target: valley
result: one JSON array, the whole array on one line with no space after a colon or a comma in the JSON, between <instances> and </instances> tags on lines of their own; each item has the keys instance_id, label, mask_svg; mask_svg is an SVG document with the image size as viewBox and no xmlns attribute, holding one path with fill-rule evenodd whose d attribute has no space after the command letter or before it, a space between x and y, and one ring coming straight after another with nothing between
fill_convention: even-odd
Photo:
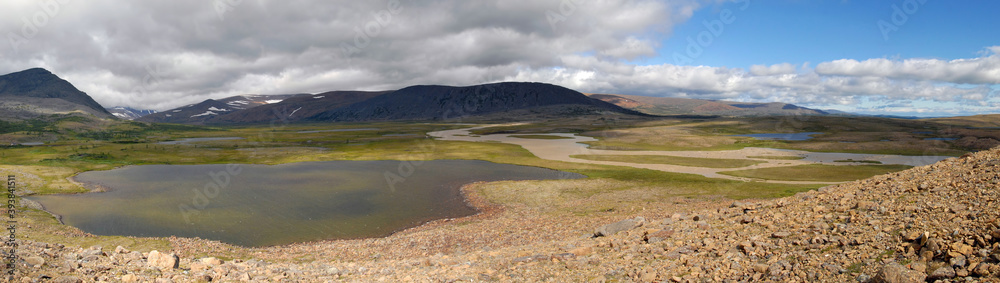
<instances>
[{"instance_id":1,"label":"valley","mask_svg":"<svg viewBox=\"0 0 1000 283\"><path fill-rule=\"evenodd\" d=\"M996 116L914 119L772 112L804 109L787 106L746 106L754 115L732 116L691 112L656 115L618 100L596 100L566 88L544 84L504 83L469 87L417 86L400 91L243 96L181 107L128 120L81 112L49 113L4 120L0 134L0 173L18 179L19 235L24 244L21 256L50 263L19 269L20 275L85 274L92 280L115 281L124 273L145 281L163 277L182 282L258 278L264 281L322 278L326 280L407 280L406 274L437 278L497 280L536 280L553 277L581 279L702 278L719 254L765 263L781 257L765 258L743 248L742 240L763 241L759 236L734 236L741 224L766 234L780 229L778 206L832 190L853 190L873 179L928 170L943 163L971 162L988 165L1000 138L994 127ZM879 272L881 254L836 261L845 271L825 272L811 277L836 280ZM625 219L646 225L596 237L594 231ZM176 266L164 268L151 262L161 251L177 257ZM737 279L761 276L755 265L731 269ZM847 213L856 206L851 199L820 209ZM871 254L826 238L822 250L841 249ZM92 254L72 268L59 263L61 258ZM678 268L650 273L644 265L672 264ZM698 231L716 227L723 230L706 239ZM165 123L169 113L183 113L188 118ZM217 173L235 168L251 173L223 175ZM837 223L841 216L811 215ZM717 105L698 109L737 109ZM793 252L805 258L812 250ZM606 270L624 270L610 276Z\"/></svg>"}]
</instances>

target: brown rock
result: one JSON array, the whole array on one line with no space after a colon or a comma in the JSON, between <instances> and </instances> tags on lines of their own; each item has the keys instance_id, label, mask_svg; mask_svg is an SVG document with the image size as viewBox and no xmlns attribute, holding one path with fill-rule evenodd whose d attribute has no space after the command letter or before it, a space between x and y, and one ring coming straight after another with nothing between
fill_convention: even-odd
<instances>
[{"instance_id":1,"label":"brown rock","mask_svg":"<svg viewBox=\"0 0 1000 283\"><path fill-rule=\"evenodd\" d=\"M789 237L792 234L789 232L782 231L780 232L776 232L772 233L771 237L780 239Z\"/></svg>"},{"instance_id":2,"label":"brown rock","mask_svg":"<svg viewBox=\"0 0 1000 283\"><path fill-rule=\"evenodd\" d=\"M649 234L645 236L647 242L652 243L654 243L662 241L668 239L674 234L674 230L660 230Z\"/></svg>"},{"instance_id":3,"label":"brown rock","mask_svg":"<svg viewBox=\"0 0 1000 283\"><path fill-rule=\"evenodd\" d=\"M931 280L938 280L955 278L956 274L955 270L949 266L945 266L938 268L931 273L927 278Z\"/></svg>"},{"instance_id":4,"label":"brown rock","mask_svg":"<svg viewBox=\"0 0 1000 283\"><path fill-rule=\"evenodd\" d=\"M179 258L174 254L164 254L155 250L151 251L147 257L147 266L154 267L162 269L174 269L179 267Z\"/></svg>"},{"instance_id":5,"label":"brown rock","mask_svg":"<svg viewBox=\"0 0 1000 283\"><path fill-rule=\"evenodd\" d=\"M127 283L134 282L138 282L138 278L136 275L132 274L127 274L125 275L124 275L120 278L121 282L125 282Z\"/></svg>"},{"instance_id":6,"label":"brown rock","mask_svg":"<svg viewBox=\"0 0 1000 283\"><path fill-rule=\"evenodd\" d=\"M121 246L117 246L115 249L115 253L120 254L125 254L130 252L129 250Z\"/></svg>"},{"instance_id":7,"label":"brown rock","mask_svg":"<svg viewBox=\"0 0 1000 283\"><path fill-rule=\"evenodd\" d=\"M979 276L988 276L991 274L990 269L991 271L992 264L982 263L980 263L973 271L973 273Z\"/></svg>"},{"instance_id":8,"label":"brown rock","mask_svg":"<svg viewBox=\"0 0 1000 283\"><path fill-rule=\"evenodd\" d=\"M966 256L971 255L972 255L974 249L970 246L960 242L956 242L951 245L951 250Z\"/></svg>"},{"instance_id":9,"label":"brown rock","mask_svg":"<svg viewBox=\"0 0 1000 283\"><path fill-rule=\"evenodd\" d=\"M217 258L213 257L208 257L200 259L201 263L205 264L209 266L214 266L221 265L223 262Z\"/></svg>"},{"instance_id":10,"label":"brown rock","mask_svg":"<svg viewBox=\"0 0 1000 283\"><path fill-rule=\"evenodd\" d=\"M83 280L75 276L61 276L56 278L48 282L57 283L81 283L84 281Z\"/></svg>"},{"instance_id":11,"label":"brown rock","mask_svg":"<svg viewBox=\"0 0 1000 283\"><path fill-rule=\"evenodd\" d=\"M868 282L877 283L910 283L925 282L926 276L925 274L907 268L895 262L891 262L882 267L882 269Z\"/></svg>"},{"instance_id":12,"label":"brown rock","mask_svg":"<svg viewBox=\"0 0 1000 283\"><path fill-rule=\"evenodd\" d=\"M580 247L569 251L571 253L577 256L584 256L589 255L592 251L592 247Z\"/></svg>"},{"instance_id":13,"label":"brown rock","mask_svg":"<svg viewBox=\"0 0 1000 283\"><path fill-rule=\"evenodd\" d=\"M626 219L618 222L605 225L598 228L594 233L595 237L608 236L613 235L619 232L629 230L634 228L639 227L645 222L645 219L641 217L637 217L634 219Z\"/></svg>"},{"instance_id":14,"label":"brown rock","mask_svg":"<svg viewBox=\"0 0 1000 283\"><path fill-rule=\"evenodd\" d=\"M41 266L45 264L45 260L41 257L37 256L33 256L25 258L25 262L30 266Z\"/></svg>"}]
</instances>

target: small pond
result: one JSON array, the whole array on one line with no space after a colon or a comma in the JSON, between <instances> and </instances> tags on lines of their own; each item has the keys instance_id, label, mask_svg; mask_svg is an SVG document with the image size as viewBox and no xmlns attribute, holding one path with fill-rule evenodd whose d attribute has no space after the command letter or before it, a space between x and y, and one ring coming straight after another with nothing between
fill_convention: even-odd
<instances>
[{"instance_id":1,"label":"small pond","mask_svg":"<svg viewBox=\"0 0 1000 283\"><path fill-rule=\"evenodd\" d=\"M382 161L341 161L307 162L276 165L156 165L132 166L113 170L84 172L76 177L77 181L106 188L108 192L32 197L52 213L60 215L65 223L93 234L162 237L168 236L197 237L246 246L268 246L320 240L385 236L399 230L416 226L431 220L473 215L477 211L467 206L460 192L461 185L479 181L563 179L585 177L578 174L541 168L468 160L436 160L420 162Z\"/></svg>"},{"instance_id":2,"label":"small pond","mask_svg":"<svg viewBox=\"0 0 1000 283\"><path fill-rule=\"evenodd\" d=\"M950 141L957 140L957 138L943 138L937 137L939 138L926 138L923 140L928 140L945 141Z\"/></svg>"},{"instance_id":3,"label":"small pond","mask_svg":"<svg viewBox=\"0 0 1000 283\"><path fill-rule=\"evenodd\" d=\"M813 138L812 135L816 135L823 134L822 132L805 132L801 133L770 133L758 134L736 135L735 136L751 137L762 140L775 140L798 141L803 141L808 140Z\"/></svg>"}]
</instances>

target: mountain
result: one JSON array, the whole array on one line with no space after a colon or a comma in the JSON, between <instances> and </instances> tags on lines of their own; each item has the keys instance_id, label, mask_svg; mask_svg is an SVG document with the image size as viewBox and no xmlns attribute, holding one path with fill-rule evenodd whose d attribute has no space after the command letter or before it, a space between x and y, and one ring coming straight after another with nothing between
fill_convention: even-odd
<instances>
[{"instance_id":1,"label":"mountain","mask_svg":"<svg viewBox=\"0 0 1000 283\"><path fill-rule=\"evenodd\" d=\"M223 123L227 124L240 123L266 123L277 120L289 122L300 121L308 117L315 116L323 112L344 107L356 103L378 96L392 91L378 91L374 92L362 91L331 91L326 93L300 95L292 97L278 103L264 105L241 111L237 111L222 115L211 120L210 123Z\"/></svg>"},{"instance_id":2,"label":"mountain","mask_svg":"<svg viewBox=\"0 0 1000 283\"><path fill-rule=\"evenodd\" d=\"M217 100L213 99L209 99L196 104L192 104L148 115L135 119L136 121L166 123L193 124L204 124L220 116L239 111L241 111L272 103L277 103L296 95L242 95L224 98Z\"/></svg>"},{"instance_id":3,"label":"mountain","mask_svg":"<svg viewBox=\"0 0 1000 283\"><path fill-rule=\"evenodd\" d=\"M48 71L41 68L34 68L22 71L0 76L0 119L15 120L31 119L46 115L57 114L79 113L92 115L101 118L109 118L113 115L88 95L76 88L71 84Z\"/></svg>"},{"instance_id":4,"label":"mountain","mask_svg":"<svg viewBox=\"0 0 1000 283\"><path fill-rule=\"evenodd\" d=\"M539 117L569 116L573 115L617 113L633 115L643 114L625 109L610 103L588 97L579 92L560 86L542 83L504 82L499 83L461 87L430 85L421 85L408 87L340 108L328 110L307 118L313 121L377 121L400 120L440 120L460 117L489 116L500 118L529 119Z\"/></svg>"},{"instance_id":5,"label":"mountain","mask_svg":"<svg viewBox=\"0 0 1000 283\"><path fill-rule=\"evenodd\" d=\"M115 106L117 107L106 108L106 110L116 117L121 118L119 119L133 120L146 115L157 113L157 111L155 110L135 109L135 108L120 106Z\"/></svg>"},{"instance_id":6,"label":"mountain","mask_svg":"<svg viewBox=\"0 0 1000 283\"><path fill-rule=\"evenodd\" d=\"M799 115L822 115L829 114L824 111L806 108L790 104L776 102L772 103L749 103L707 100L684 98L638 96L634 95L608 94L587 94L592 98L598 99L629 109L652 115L685 115L689 114L702 115L735 116Z\"/></svg>"}]
</instances>

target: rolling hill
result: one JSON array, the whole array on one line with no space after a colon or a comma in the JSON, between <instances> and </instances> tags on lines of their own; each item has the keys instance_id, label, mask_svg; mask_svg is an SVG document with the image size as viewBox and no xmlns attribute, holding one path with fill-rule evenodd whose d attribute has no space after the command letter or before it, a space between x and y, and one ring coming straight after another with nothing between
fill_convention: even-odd
<instances>
[{"instance_id":1,"label":"rolling hill","mask_svg":"<svg viewBox=\"0 0 1000 283\"><path fill-rule=\"evenodd\" d=\"M666 97L653 97L632 95L610 94L588 94L591 98L599 99L629 109L652 115L690 115L746 116L795 115L827 115L825 111L806 108L790 104L777 102L769 103L750 103Z\"/></svg>"}]
</instances>

